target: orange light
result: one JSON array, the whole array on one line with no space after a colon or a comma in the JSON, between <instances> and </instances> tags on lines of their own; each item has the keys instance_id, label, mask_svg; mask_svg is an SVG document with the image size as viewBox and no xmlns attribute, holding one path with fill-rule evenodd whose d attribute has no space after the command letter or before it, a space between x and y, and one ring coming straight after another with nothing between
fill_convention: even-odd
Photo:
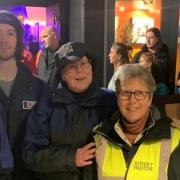
<instances>
[{"instance_id":1,"label":"orange light","mask_svg":"<svg viewBox=\"0 0 180 180\"><path fill-rule=\"evenodd\" d=\"M154 13L155 11L155 9L154 8L150 8L149 11L149 12Z\"/></svg>"},{"instance_id":2,"label":"orange light","mask_svg":"<svg viewBox=\"0 0 180 180\"><path fill-rule=\"evenodd\" d=\"M124 6L120 6L119 9L122 13L125 9L125 7Z\"/></svg>"}]
</instances>

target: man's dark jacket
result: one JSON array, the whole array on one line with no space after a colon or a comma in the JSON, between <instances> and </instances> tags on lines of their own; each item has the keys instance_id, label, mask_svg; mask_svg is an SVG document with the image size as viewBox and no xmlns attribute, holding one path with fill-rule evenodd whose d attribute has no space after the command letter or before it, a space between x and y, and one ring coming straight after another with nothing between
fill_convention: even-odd
<instances>
[{"instance_id":1,"label":"man's dark jacket","mask_svg":"<svg viewBox=\"0 0 180 180\"><path fill-rule=\"evenodd\" d=\"M55 63L55 51L52 51L46 48L42 50L42 54L40 60L39 59L37 70L38 68L38 77L50 85L50 87L55 88L57 87L59 82L57 82L56 74L58 70Z\"/></svg>"},{"instance_id":2,"label":"man's dark jacket","mask_svg":"<svg viewBox=\"0 0 180 180\"><path fill-rule=\"evenodd\" d=\"M8 98L0 88L0 100L5 110L2 114L4 122L4 124L7 130L7 133L12 151L14 158L14 163L15 165L13 175L13 180L27 180L31 179L31 173L24 167L22 159L22 154L21 147L22 139L24 135L24 125L28 115L33 106L34 105L42 98L49 94L50 93L49 86L44 83L43 81L36 77L32 75L32 73L28 70L26 66L20 62L17 62L17 74L10 93L10 97Z\"/></svg>"},{"instance_id":3,"label":"man's dark jacket","mask_svg":"<svg viewBox=\"0 0 180 180\"><path fill-rule=\"evenodd\" d=\"M0 105L0 180L10 180L11 178L11 174L13 171L14 165L14 161L12 153L9 142L8 138L7 133L4 126L2 117L2 113L4 113L4 110L1 104Z\"/></svg>"}]
</instances>

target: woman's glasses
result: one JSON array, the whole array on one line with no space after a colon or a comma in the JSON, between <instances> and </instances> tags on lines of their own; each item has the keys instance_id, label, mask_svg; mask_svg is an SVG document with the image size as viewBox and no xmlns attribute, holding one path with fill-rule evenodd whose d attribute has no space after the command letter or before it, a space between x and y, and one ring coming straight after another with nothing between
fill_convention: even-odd
<instances>
[{"instance_id":1,"label":"woman's glasses","mask_svg":"<svg viewBox=\"0 0 180 180\"><path fill-rule=\"evenodd\" d=\"M120 91L119 93L119 97L123 100L129 100L130 99L133 94L135 98L137 100L144 100L150 93L146 91Z\"/></svg>"}]
</instances>

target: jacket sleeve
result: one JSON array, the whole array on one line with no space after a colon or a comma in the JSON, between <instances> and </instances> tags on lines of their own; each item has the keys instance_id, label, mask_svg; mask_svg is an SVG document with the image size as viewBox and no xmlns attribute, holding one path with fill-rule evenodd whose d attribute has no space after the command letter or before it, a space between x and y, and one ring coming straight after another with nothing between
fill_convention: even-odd
<instances>
[{"instance_id":1,"label":"jacket sleeve","mask_svg":"<svg viewBox=\"0 0 180 180\"><path fill-rule=\"evenodd\" d=\"M70 145L66 145L58 144L54 145L51 143L50 120L51 120L52 106L48 103L40 102L31 112L27 121L25 137L23 144L23 156L25 164L28 168L35 172L40 173L46 174L59 172L62 171L78 171L78 170L75 165L75 157L76 149L72 149Z\"/></svg>"},{"instance_id":2,"label":"jacket sleeve","mask_svg":"<svg viewBox=\"0 0 180 180\"><path fill-rule=\"evenodd\" d=\"M14 165L14 161L10 146L9 141L7 135L7 134L3 125L2 119L0 117L0 177L4 177L11 173L13 169Z\"/></svg>"},{"instance_id":3,"label":"jacket sleeve","mask_svg":"<svg viewBox=\"0 0 180 180\"><path fill-rule=\"evenodd\" d=\"M161 53L156 56L157 60L157 64L159 71L156 78L158 79L158 77L160 82L168 83L169 81L169 75L170 67L169 69L170 54L169 56L168 52L163 52Z\"/></svg>"},{"instance_id":4,"label":"jacket sleeve","mask_svg":"<svg viewBox=\"0 0 180 180\"><path fill-rule=\"evenodd\" d=\"M46 63L48 54L47 56L47 50L45 49L43 49L41 56L37 65L37 75L40 79L45 80L46 75L47 71L47 64Z\"/></svg>"},{"instance_id":5,"label":"jacket sleeve","mask_svg":"<svg viewBox=\"0 0 180 180\"><path fill-rule=\"evenodd\" d=\"M176 148L172 153L170 157L168 169L168 180L179 180L180 178L180 173L179 169L180 165L180 142L179 144Z\"/></svg>"}]
</instances>

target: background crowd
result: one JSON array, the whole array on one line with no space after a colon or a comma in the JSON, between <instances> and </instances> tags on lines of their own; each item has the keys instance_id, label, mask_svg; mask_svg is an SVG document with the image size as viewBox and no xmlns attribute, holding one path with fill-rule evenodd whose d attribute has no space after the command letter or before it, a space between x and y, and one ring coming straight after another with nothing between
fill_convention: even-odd
<instances>
[{"instance_id":1,"label":"background crowd","mask_svg":"<svg viewBox=\"0 0 180 180\"><path fill-rule=\"evenodd\" d=\"M11 12L4 10L0 10L0 144L0 179L5 180L77 180L88 180L105 179L110 180L114 178L125 179L145 179L170 180L180 180L179 168L180 160L179 146L180 136L180 130L171 126L172 120L160 111L152 102L154 95L168 95L171 91L171 78L169 74L169 64L170 58L167 45L162 41L160 31L155 27L148 29L146 33L146 42L142 49L131 59L129 59L129 47L122 42L113 43L109 55L110 62L114 67L114 73L107 89L99 86L96 82L94 75L97 66L85 43L79 42L71 42L61 45L54 28L49 26L43 29L40 35L45 48L39 53L35 68L30 65L23 43L23 29L19 20Z\"/></svg>"}]
</instances>

